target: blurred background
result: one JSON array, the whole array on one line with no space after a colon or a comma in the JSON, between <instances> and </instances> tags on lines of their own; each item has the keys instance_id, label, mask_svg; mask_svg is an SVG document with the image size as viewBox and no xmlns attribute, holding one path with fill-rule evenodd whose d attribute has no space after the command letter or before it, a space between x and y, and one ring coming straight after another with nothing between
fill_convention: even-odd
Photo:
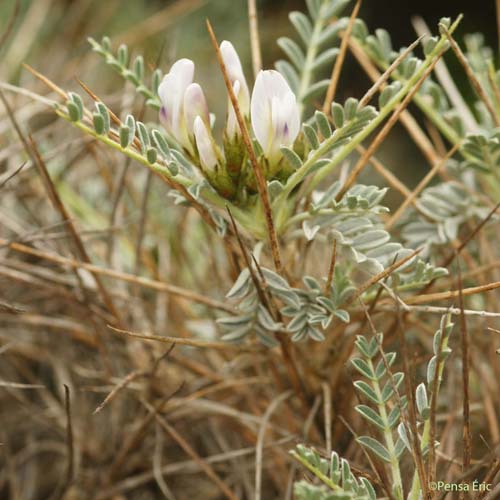
<instances>
[{"instance_id":1,"label":"blurred background","mask_svg":"<svg viewBox=\"0 0 500 500\"><path fill-rule=\"evenodd\" d=\"M50 51L54 43L67 43L65 56L76 57L88 48L86 41L87 36L110 35L117 44L124 41L130 44L137 50L146 49L152 57L162 45L166 48L163 61L180 56L193 57L203 71L213 62L204 23L204 18L209 18L217 30L219 38L229 38L238 46L242 59L248 63L248 32L246 18L246 0L112 0L105 2L90 0L20 0L19 13L11 29L16 34L10 38L10 50L3 46L2 73L7 72L11 78L22 61L32 63L43 57L43 64L58 68L56 54ZM482 31L491 47L497 45L495 0L481 0L473 2L465 0L426 0L399 2L379 2L364 0L359 15L367 23L370 31L381 26L389 31L396 47L409 44L416 37L411 22L413 16L421 16L433 29L442 16L454 17L463 12L464 16L457 39L469 32ZM292 33L286 14L292 10L306 10L303 0L258 0L259 15L264 63L269 66L282 55L274 42L277 37ZM0 29L4 32L15 8L16 0L3 0L0 4ZM358 80L349 81L346 77L344 88L356 90L362 82Z\"/></svg>"}]
</instances>

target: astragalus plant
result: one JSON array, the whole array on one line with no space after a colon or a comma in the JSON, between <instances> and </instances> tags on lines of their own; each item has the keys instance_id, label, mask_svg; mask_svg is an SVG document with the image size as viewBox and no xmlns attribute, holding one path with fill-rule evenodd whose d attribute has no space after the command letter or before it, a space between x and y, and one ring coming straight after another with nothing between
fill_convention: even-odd
<instances>
[{"instance_id":1,"label":"astragalus plant","mask_svg":"<svg viewBox=\"0 0 500 500\"><path fill-rule=\"evenodd\" d=\"M109 38L89 39L90 46L103 60L101 79L112 78L115 70L124 80L123 96L105 97L82 82L80 92L65 90L35 69L27 68L53 92L50 97L28 96L52 107L62 123L71 123L80 134L67 130L38 142L28 136L4 96L6 110L25 149L15 153L37 168L54 209L72 243L71 256L17 236L15 223L0 243L22 263L16 266L29 275L28 256L67 271L59 280L78 304L46 313L68 323L46 321L47 330L83 323L69 338L87 349L59 367L75 388L101 385L108 398L82 397L71 418L69 391L59 425L74 429L75 435L66 434L70 467L59 491L86 491L100 499L131 490L161 492L168 498L192 498L405 499L432 498L435 481L494 483L500 465L482 442L497 446L500 435L496 419L500 406L492 385L500 374L494 346L495 289L499 287L496 207L500 196L500 72L479 34L467 37L465 54L454 39L461 20L440 19L437 36L424 35L407 48L395 50L385 29L372 35L358 14L360 4L342 0L307 0L307 11L289 14L295 35L277 40L286 57L270 69L260 69L258 53L254 53L254 79L244 72L235 43L218 41L208 21L207 42L213 43L212 69L225 84L226 117L210 113L214 89L195 74L196 61L180 58L166 72L123 44L116 49ZM408 187L374 155L397 123L401 123L431 168L415 188ZM335 100L344 62L352 53L374 83L364 95ZM84 137L85 175L80 176L43 157L54 143L63 147L68 138ZM107 241L87 241L83 230L115 218L125 190L125 219L141 214L134 231L110 229ZM443 55L457 58L476 95L471 106L462 95L444 63ZM112 447L105 453L107 434L94 428L97 417L114 429ZM383 204L388 188L403 199L392 211ZM369 166L378 174L377 184L361 183ZM202 478L198 489L180 476L193 473ZM90 426L93 454L85 440L85 426ZM258 32L252 23L252 47L258 47ZM101 453L99 468L86 456ZM459 332L450 338L453 315ZM2 93L23 91L4 84ZM21 181L22 172L0 189ZM6 193L6 206L12 206L12 192Z\"/></svg>"}]
</instances>

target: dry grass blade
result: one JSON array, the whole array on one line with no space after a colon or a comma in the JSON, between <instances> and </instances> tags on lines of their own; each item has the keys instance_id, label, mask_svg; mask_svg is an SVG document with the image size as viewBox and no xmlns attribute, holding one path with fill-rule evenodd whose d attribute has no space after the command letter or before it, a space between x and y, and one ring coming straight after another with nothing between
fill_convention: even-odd
<instances>
[{"instance_id":1,"label":"dry grass blade","mask_svg":"<svg viewBox=\"0 0 500 500\"><path fill-rule=\"evenodd\" d=\"M335 238L333 241L332 253L328 272L327 279L325 286L325 295L327 295L328 296L333 280L335 268L337 253L337 241Z\"/></svg>"},{"instance_id":2,"label":"dry grass blade","mask_svg":"<svg viewBox=\"0 0 500 500\"><path fill-rule=\"evenodd\" d=\"M434 164L438 161L440 157L432 143L408 110L404 110L400 115L399 119L408 132L415 143L430 163ZM381 78L381 75L368 56L355 40L351 40L350 47L353 54L363 69L372 81L375 83Z\"/></svg>"},{"instance_id":3,"label":"dry grass blade","mask_svg":"<svg viewBox=\"0 0 500 500\"><path fill-rule=\"evenodd\" d=\"M39 72L27 64L23 63L22 66L48 87L65 100L68 100L68 95L65 91L55 84L49 79Z\"/></svg>"},{"instance_id":4,"label":"dry grass blade","mask_svg":"<svg viewBox=\"0 0 500 500\"><path fill-rule=\"evenodd\" d=\"M67 490L71 484L73 480L74 476L74 440L72 418L71 401L71 397L69 388L66 384L64 386L66 419L67 423L67 448L68 446L67 455L66 485L62 492Z\"/></svg>"},{"instance_id":5,"label":"dry grass blade","mask_svg":"<svg viewBox=\"0 0 500 500\"><path fill-rule=\"evenodd\" d=\"M476 76L466 57L454 39L445 26L441 26L449 41L452 49L457 57L474 89L486 106L491 116L497 127L500 126L500 119L496 112L494 107L487 93Z\"/></svg>"},{"instance_id":6,"label":"dry grass blade","mask_svg":"<svg viewBox=\"0 0 500 500\"><path fill-rule=\"evenodd\" d=\"M248 6L248 14L249 24L250 40L252 59L252 64L254 76L255 78L259 72L262 68L261 46L260 42L258 22L258 16L257 9L256 0L247 0Z\"/></svg>"},{"instance_id":7,"label":"dry grass blade","mask_svg":"<svg viewBox=\"0 0 500 500\"><path fill-rule=\"evenodd\" d=\"M484 498L486 500L498 500L498 499L500 495L500 483L496 486L489 492L487 494Z\"/></svg>"},{"instance_id":8,"label":"dry grass blade","mask_svg":"<svg viewBox=\"0 0 500 500\"><path fill-rule=\"evenodd\" d=\"M147 405L149 410L145 417L139 422L132 433L127 433L120 447L113 457L113 462L109 469L107 481L114 479L118 474L130 453L140 444L148 428L155 419L157 411L161 411L172 397L181 391L184 386L184 381L179 386L170 393L165 394L153 407L143 402L142 403Z\"/></svg>"},{"instance_id":9,"label":"dry grass blade","mask_svg":"<svg viewBox=\"0 0 500 500\"><path fill-rule=\"evenodd\" d=\"M26 166L27 162L24 162L12 173L5 178L0 184L0 189L1 189L13 178L18 174L20 173L22 169Z\"/></svg>"},{"instance_id":10,"label":"dry grass blade","mask_svg":"<svg viewBox=\"0 0 500 500\"><path fill-rule=\"evenodd\" d=\"M126 492L139 487L151 481L154 476L154 471L146 471L127 478L115 484L114 486L103 491L97 496L96 500L104 500L110 498L111 496ZM255 446L245 448L237 449L226 452L213 455L205 458L205 462L209 464L217 464L226 462L235 459L254 455L255 451ZM179 476L182 472L189 473L195 473L200 470L199 465L191 459L186 461L178 461L175 463L167 464L162 467L160 472L164 475L175 475ZM265 449L288 444L295 438L291 437L285 437L278 440L265 444Z\"/></svg>"},{"instance_id":11,"label":"dry grass blade","mask_svg":"<svg viewBox=\"0 0 500 500\"><path fill-rule=\"evenodd\" d=\"M500 458L495 458L492 462L490 467L483 479L483 484L492 484L495 478L500 471ZM478 494L477 498L479 499L484 498L487 494L487 492L482 492Z\"/></svg>"},{"instance_id":12,"label":"dry grass blade","mask_svg":"<svg viewBox=\"0 0 500 500\"><path fill-rule=\"evenodd\" d=\"M460 261L457 256L457 278L459 305L461 312L460 318L461 334L462 360L462 379L463 401L463 442L464 446L463 451L462 471L467 470L471 463L472 443L470 421L470 385L469 381L470 375L470 364L469 343L470 343L466 317L464 313L464 307L463 286Z\"/></svg>"},{"instance_id":13,"label":"dry grass blade","mask_svg":"<svg viewBox=\"0 0 500 500\"><path fill-rule=\"evenodd\" d=\"M347 304L351 304L355 301L367 290L374 285L383 280L391 274L400 267L412 259L422 251L422 249L417 249L407 256L395 262L390 266L371 278L359 287L355 293L347 299Z\"/></svg>"},{"instance_id":14,"label":"dry grass blade","mask_svg":"<svg viewBox=\"0 0 500 500\"><path fill-rule=\"evenodd\" d=\"M324 405L325 436L326 452L329 457L332 452L332 396L330 387L325 381L322 386Z\"/></svg>"},{"instance_id":15,"label":"dry grass blade","mask_svg":"<svg viewBox=\"0 0 500 500\"><path fill-rule=\"evenodd\" d=\"M46 390L48 388L43 385L39 384L28 384L12 382L1 380L0 381L0 387L10 388L15 389L21 389L25 390L34 389L42 389Z\"/></svg>"},{"instance_id":16,"label":"dry grass blade","mask_svg":"<svg viewBox=\"0 0 500 500\"><path fill-rule=\"evenodd\" d=\"M397 56L394 60L384 72L377 79L374 83L361 99L358 106L362 107L366 106L380 89L382 88L390 77L393 72L404 60L408 55L412 53L416 46L418 45L422 38L421 36L411 44Z\"/></svg>"},{"instance_id":17,"label":"dry grass blade","mask_svg":"<svg viewBox=\"0 0 500 500\"><path fill-rule=\"evenodd\" d=\"M387 181L389 185L400 193L404 198L410 196L411 192L405 185L374 156L372 156L369 161L369 162L380 175ZM357 151L361 154L365 153L366 149L361 146L357 146Z\"/></svg>"},{"instance_id":18,"label":"dry grass blade","mask_svg":"<svg viewBox=\"0 0 500 500\"><path fill-rule=\"evenodd\" d=\"M146 232L146 225L148 213L148 201L150 197L153 176L152 171L148 171L146 181L143 192L140 208L140 215L139 228L135 244L135 249L134 274L138 275L140 271L142 252L142 248Z\"/></svg>"},{"instance_id":19,"label":"dry grass blade","mask_svg":"<svg viewBox=\"0 0 500 500\"><path fill-rule=\"evenodd\" d=\"M274 399L266 410L262 420L258 435L256 447L255 482L255 500L262 500L262 469L263 455L264 441L267 424L272 415L280 404L290 397L292 393L291 391L286 391Z\"/></svg>"},{"instance_id":20,"label":"dry grass blade","mask_svg":"<svg viewBox=\"0 0 500 500\"><path fill-rule=\"evenodd\" d=\"M165 354L158 358L154 364L151 372L146 371L136 370L130 373L120 381L99 405L94 411L92 415L95 415L104 409L117 395L131 383L138 378L145 376L154 374L154 373L160 362L166 357L170 355L175 346L175 343L172 343L168 350L165 353Z\"/></svg>"},{"instance_id":21,"label":"dry grass blade","mask_svg":"<svg viewBox=\"0 0 500 500\"><path fill-rule=\"evenodd\" d=\"M25 312L25 309L16 305L8 303L8 302L1 300L0 301L0 312L6 312L12 314L19 314Z\"/></svg>"},{"instance_id":22,"label":"dry grass blade","mask_svg":"<svg viewBox=\"0 0 500 500\"><path fill-rule=\"evenodd\" d=\"M155 414L156 419L160 426L169 436L173 438L176 442L200 467L206 474L220 489L223 494L230 500L239 500L236 496L220 478L209 464L200 457L192 447L178 431L157 414L156 410L152 410Z\"/></svg>"},{"instance_id":23,"label":"dry grass blade","mask_svg":"<svg viewBox=\"0 0 500 500\"><path fill-rule=\"evenodd\" d=\"M500 207L500 202L498 202L490 211L484 219L479 223L476 226L467 236L460 244L457 248L444 262L442 267L447 267L451 264L458 254L466 247L469 242L473 240L486 224L490 220Z\"/></svg>"},{"instance_id":24,"label":"dry grass blade","mask_svg":"<svg viewBox=\"0 0 500 500\"><path fill-rule=\"evenodd\" d=\"M431 387L432 392L431 396L429 422L430 420L429 433L429 444L428 469L428 477L430 482L434 482L436 478L436 452L434 444L436 441L436 423L437 401L437 397L439 389L440 379L440 375L438 367L442 356L443 349L443 345L445 337L444 332L441 333L439 346L435 355L438 361L434 370Z\"/></svg>"},{"instance_id":25,"label":"dry grass blade","mask_svg":"<svg viewBox=\"0 0 500 500\"><path fill-rule=\"evenodd\" d=\"M153 471L156 482L164 497L168 500L176 500L171 490L168 486L162 473L161 469L162 469L161 465L163 453L163 436L160 427L156 422L155 431L155 446L153 460Z\"/></svg>"},{"instance_id":26,"label":"dry grass blade","mask_svg":"<svg viewBox=\"0 0 500 500\"><path fill-rule=\"evenodd\" d=\"M467 236L463 241L461 241L457 248L452 252L449 255L443 262L440 266L447 268L461 252L462 252L469 242L471 242L493 216L500 207L500 202L498 202L490 211L485 218L481 220ZM435 282L435 280L431 280L423 289L421 293L424 294L430 289L431 289Z\"/></svg>"},{"instance_id":27,"label":"dry grass blade","mask_svg":"<svg viewBox=\"0 0 500 500\"><path fill-rule=\"evenodd\" d=\"M267 292L267 285L261 269L253 255L254 264L252 265L240 235L235 221L229 207L226 207L243 256L261 303L278 322L282 320L281 315L272 298ZM276 337L280 345L281 353L291 380L292 385L304 404L305 409L307 406L307 401L293 354L293 347L284 332L276 332ZM260 277L260 280L257 276L254 269L254 265ZM279 384L280 380L276 372L275 376Z\"/></svg>"},{"instance_id":28,"label":"dry grass blade","mask_svg":"<svg viewBox=\"0 0 500 500\"><path fill-rule=\"evenodd\" d=\"M369 146L353 168L336 197L336 201L340 200L354 183L371 156L372 156L387 136L390 131L397 122L403 112L410 103L414 96L431 73L439 60L443 52L431 63L422 76L393 112L391 116Z\"/></svg>"},{"instance_id":29,"label":"dry grass blade","mask_svg":"<svg viewBox=\"0 0 500 500\"><path fill-rule=\"evenodd\" d=\"M230 350L245 351L259 351L260 349L254 346L238 345L228 343L199 340L180 337L175 337L154 335L144 334L116 328L108 325L109 328L117 333L144 340L149 341L162 342L160 343L181 345L200 348L226 351Z\"/></svg>"},{"instance_id":30,"label":"dry grass blade","mask_svg":"<svg viewBox=\"0 0 500 500\"><path fill-rule=\"evenodd\" d=\"M1 317L2 321L6 323L18 324L22 324L37 328L46 328L50 331L52 330L59 331L85 346L96 349L99 345L93 332L86 328L82 327L81 323L67 318L48 316L37 314L24 313L14 315L10 314Z\"/></svg>"},{"instance_id":31,"label":"dry grass blade","mask_svg":"<svg viewBox=\"0 0 500 500\"><path fill-rule=\"evenodd\" d=\"M81 268L93 273L131 283L136 284L159 291L164 292L191 300L217 309L223 310L230 313L234 313L234 309L226 304L209 298L203 295L172 285L158 281L94 265L68 258L55 254L41 251L37 249L15 242L10 242L4 239L0 238L0 246L4 245L15 251L23 253L76 269Z\"/></svg>"},{"instance_id":32,"label":"dry grass blade","mask_svg":"<svg viewBox=\"0 0 500 500\"><path fill-rule=\"evenodd\" d=\"M343 36L339 51L333 67L329 86L327 90L325 99L322 110L324 114L328 116L331 110L331 105L334 99L339 80L342 67L345 59L352 30L360 8L362 0L357 0L350 17L347 27Z\"/></svg>"},{"instance_id":33,"label":"dry grass blade","mask_svg":"<svg viewBox=\"0 0 500 500\"><path fill-rule=\"evenodd\" d=\"M67 210L60 197L54 185L44 162L31 135L28 142L25 137L18 124L8 102L5 98L2 91L0 91L0 97L4 104L15 129L27 152L32 158L39 171L41 177L48 192L49 197L56 211L58 211L74 243L80 258L86 263L91 264L91 260ZM112 299L98 276L94 274L93 276L104 303L116 320L117 324L120 325L121 321L120 315L114 304Z\"/></svg>"},{"instance_id":34,"label":"dry grass blade","mask_svg":"<svg viewBox=\"0 0 500 500\"><path fill-rule=\"evenodd\" d=\"M438 172L442 168L445 166L448 161L456 152L460 148L460 143L454 145L446 155L446 156L436 163L410 194L399 207L385 223L385 229L389 231L401 217L410 204L415 204L416 199L423 190Z\"/></svg>"},{"instance_id":35,"label":"dry grass blade","mask_svg":"<svg viewBox=\"0 0 500 500\"><path fill-rule=\"evenodd\" d=\"M459 316L462 312L460 308L452 307L426 306L410 306L403 302L403 308L405 312L416 312L442 315L448 312L450 314ZM500 313L486 311L484 310L476 310L464 309L463 313L467 316L476 316L484 318L500 318ZM392 306L384 303L377 305L375 311L397 311L397 306ZM398 304L399 307L401 304Z\"/></svg>"},{"instance_id":36,"label":"dry grass blade","mask_svg":"<svg viewBox=\"0 0 500 500\"><path fill-rule=\"evenodd\" d=\"M262 170L255 153L246 124L239 108L238 102L229 78L225 64L222 57L216 37L209 21L207 19L207 27L224 79L225 85L231 101L247 152L249 156L259 193L262 202L274 264L277 272L282 274L282 265L278 239L274 224L271 205L266 183Z\"/></svg>"},{"instance_id":37,"label":"dry grass blade","mask_svg":"<svg viewBox=\"0 0 500 500\"><path fill-rule=\"evenodd\" d=\"M261 283L255 272L254 267L251 262L244 244L239 231L235 220L228 206L225 207L229 215L230 219L239 247L247 268L249 270L250 276L259 296L261 303L269 310L268 298L264 291Z\"/></svg>"},{"instance_id":38,"label":"dry grass blade","mask_svg":"<svg viewBox=\"0 0 500 500\"><path fill-rule=\"evenodd\" d=\"M122 389L126 388L129 384L139 377L144 375L145 373L137 370L130 373L116 385L116 386L106 397L98 407L94 410L93 415L97 414L104 409L104 407L112 401Z\"/></svg>"},{"instance_id":39,"label":"dry grass blade","mask_svg":"<svg viewBox=\"0 0 500 500\"><path fill-rule=\"evenodd\" d=\"M445 91L448 97L463 121L465 122L466 128L469 132L476 133L480 131L476 120L463 98L451 76L445 62L442 58L439 63L436 65L435 72L436 77ZM412 19L412 23L416 32L420 37L421 39L429 33L429 29L423 18L417 16Z\"/></svg>"},{"instance_id":40,"label":"dry grass blade","mask_svg":"<svg viewBox=\"0 0 500 500\"><path fill-rule=\"evenodd\" d=\"M71 218L54 185L44 162L32 137L30 137L29 144L41 176L47 188L54 207L60 214L70 235L73 240L79 256L86 264L91 264L91 260L87 252L83 242ZM118 326L122 324L121 316L112 299L97 273L93 273L93 277L95 281L104 303L110 312L115 318Z\"/></svg>"},{"instance_id":41,"label":"dry grass blade","mask_svg":"<svg viewBox=\"0 0 500 500\"><path fill-rule=\"evenodd\" d=\"M82 81L78 78L75 79L85 92L91 97L94 102L102 102L102 100ZM107 110L110 116L110 118L115 125L119 127L123 123L119 118L112 110L107 107ZM138 138L134 136L133 140L133 144L137 147L136 148L140 149L140 142Z\"/></svg>"},{"instance_id":42,"label":"dry grass blade","mask_svg":"<svg viewBox=\"0 0 500 500\"><path fill-rule=\"evenodd\" d=\"M458 298L460 294L460 290L451 290L449 291L441 292L430 294L423 294L410 297L406 299L406 304L420 304L428 302L432 302L445 300L449 300ZM468 296L486 292L500 288L500 281L487 284L463 289L462 292L464 296Z\"/></svg>"}]
</instances>

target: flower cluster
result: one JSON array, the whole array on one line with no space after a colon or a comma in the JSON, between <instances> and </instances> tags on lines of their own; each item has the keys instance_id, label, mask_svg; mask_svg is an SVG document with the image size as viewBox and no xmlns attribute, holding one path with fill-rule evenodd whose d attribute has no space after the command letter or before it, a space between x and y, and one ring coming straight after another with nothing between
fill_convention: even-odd
<instances>
[{"instance_id":1,"label":"flower cluster","mask_svg":"<svg viewBox=\"0 0 500 500\"><path fill-rule=\"evenodd\" d=\"M209 110L203 90L199 84L193 82L195 66L190 59L181 59L174 63L159 85L158 94L161 101L160 120L168 133L197 164L210 183L225 197L232 198L238 196L240 188L254 190L255 183L241 135L241 131L231 102L228 98L227 118L223 136L223 148L219 147L213 137ZM262 164L267 178L275 177L283 168L285 161L280 149L283 146L292 147L300 131L300 117L295 95L282 75L274 70L259 71L251 96L238 54L230 42L224 40L219 47L241 113L246 123L251 126L251 130L262 151L259 159Z\"/></svg>"}]
</instances>

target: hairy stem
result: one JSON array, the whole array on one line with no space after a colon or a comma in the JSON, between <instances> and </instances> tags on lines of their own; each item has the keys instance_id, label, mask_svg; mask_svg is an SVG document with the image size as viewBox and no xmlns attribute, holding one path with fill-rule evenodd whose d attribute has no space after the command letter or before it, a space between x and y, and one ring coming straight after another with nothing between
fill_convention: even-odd
<instances>
[{"instance_id":1,"label":"hairy stem","mask_svg":"<svg viewBox=\"0 0 500 500\"><path fill-rule=\"evenodd\" d=\"M307 50L306 57L297 94L297 102L299 109L299 113L301 118L305 107L303 100L310 87L313 74L313 67L319 48L319 38L325 25L326 21L325 17L323 13L324 8L329 5L327 1L323 1L320 11L315 22L309 45Z\"/></svg>"},{"instance_id":2,"label":"hairy stem","mask_svg":"<svg viewBox=\"0 0 500 500\"><path fill-rule=\"evenodd\" d=\"M419 68L410 79L406 82L398 93L389 101L385 107L381 109L377 117L334 156L328 164L315 174L311 182L307 187L307 191L310 192L343 160L356 149L356 147L374 131L395 108L400 102L411 90L435 59L439 57L446 48L447 41L446 36L443 35L432 52L428 55ZM288 180L283 191L277 199L277 204L283 204L283 200L288 197L294 188L307 176L314 165L317 161L325 156L335 143L338 135L334 133L331 137L325 140L320 146ZM460 16L449 29L451 34L459 24Z\"/></svg>"},{"instance_id":3,"label":"hairy stem","mask_svg":"<svg viewBox=\"0 0 500 500\"><path fill-rule=\"evenodd\" d=\"M434 443L430 443L431 429L431 425L432 423L429 417L425 422L421 439L421 443L420 447L422 452L430 446L434 446ZM422 489L419 476L417 471L415 471L412 482L412 487L407 500L419 500ZM449 328L451 321L451 317L449 314L446 323L441 332L442 338L440 349L438 354L441 354L448 347L449 333ZM445 358L440 356L441 360L439 361L437 369L438 371L437 382L435 386L435 394L432 396L435 401L438 395L445 363Z\"/></svg>"},{"instance_id":4,"label":"hairy stem","mask_svg":"<svg viewBox=\"0 0 500 500\"><path fill-rule=\"evenodd\" d=\"M378 412L384 424L384 429L383 433L386 446L391 459L390 465L393 485L393 492L396 500L403 500L403 490L401 474L393 435L390 426L386 407L384 402L377 405ZM382 401L382 391L378 380L372 380L372 386L376 394L379 401ZM367 360L372 372L375 373L375 367L371 359Z\"/></svg>"}]
</instances>

